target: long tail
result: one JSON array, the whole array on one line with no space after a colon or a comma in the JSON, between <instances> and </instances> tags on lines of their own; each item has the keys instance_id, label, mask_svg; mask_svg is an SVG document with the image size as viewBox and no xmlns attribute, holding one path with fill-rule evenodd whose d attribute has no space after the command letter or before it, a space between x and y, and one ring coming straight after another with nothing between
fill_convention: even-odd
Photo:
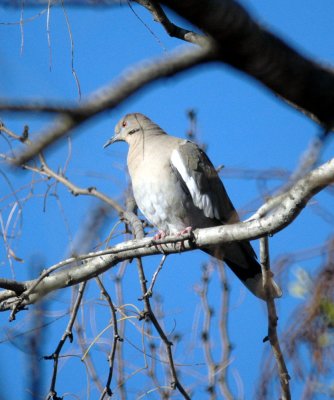
<instances>
[{"instance_id":1,"label":"long tail","mask_svg":"<svg viewBox=\"0 0 334 400\"><path fill-rule=\"evenodd\" d=\"M249 242L234 242L210 249L203 250L218 259L225 262L232 270L241 281L253 294L261 299L265 300L265 294L263 286L261 267L257 260L255 252ZM274 297L278 298L282 296L282 292L280 288L272 278L271 283Z\"/></svg>"}]
</instances>

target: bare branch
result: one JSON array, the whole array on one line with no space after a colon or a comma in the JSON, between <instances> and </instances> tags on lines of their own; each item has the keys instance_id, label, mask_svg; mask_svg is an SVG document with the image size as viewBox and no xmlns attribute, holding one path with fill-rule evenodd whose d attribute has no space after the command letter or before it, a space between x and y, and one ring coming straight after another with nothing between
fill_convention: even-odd
<instances>
[{"instance_id":1,"label":"bare branch","mask_svg":"<svg viewBox=\"0 0 334 400\"><path fill-rule=\"evenodd\" d=\"M58 365L60 353L67 339L71 342L73 341L73 334L72 332L74 323L76 319L77 315L82 299L86 286L86 282L82 282L80 285L75 303L72 310L71 317L69 321L65 331L57 346L56 350L49 356L44 356L45 360L54 360L53 372L49 392L47 396L47 400L61 399L57 396L56 387L56 381L57 377Z\"/></svg>"},{"instance_id":2,"label":"bare branch","mask_svg":"<svg viewBox=\"0 0 334 400\"><path fill-rule=\"evenodd\" d=\"M80 105L72 109L68 108L65 114L60 114L52 124L41 132L31 146L18 154L14 161L16 165L24 164L40 153L43 149L61 138L91 118L104 111L110 110L119 105L125 100L148 84L153 82L162 78L170 77L191 67L207 61L212 58L214 51L212 46L184 48L168 55L154 60L144 62L134 66L123 74L116 82L99 90L91 95L86 101L82 101ZM21 106L18 104L9 104L7 101L0 103L0 110L25 111L49 111L51 107L47 104L26 104Z\"/></svg>"},{"instance_id":3,"label":"bare branch","mask_svg":"<svg viewBox=\"0 0 334 400\"><path fill-rule=\"evenodd\" d=\"M155 21L160 23L164 28L168 35L188 42L202 46L204 45L208 45L211 39L208 37L180 27L171 22L162 8L157 1L151 0L133 0L144 7L150 11Z\"/></svg>"},{"instance_id":4,"label":"bare branch","mask_svg":"<svg viewBox=\"0 0 334 400\"><path fill-rule=\"evenodd\" d=\"M195 0L182 1L164 0L158 2L166 5L208 34L217 41L220 47L220 60L252 76L284 99L293 106L313 119L331 128L334 122L334 74L332 70L314 62L303 56L282 40L255 22L240 4L232 0L211 0L207 1Z\"/></svg>"},{"instance_id":5,"label":"bare branch","mask_svg":"<svg viewBox=\"0 0 334 400\"><path fill-rule=\"evenodd\" d=\"M103 296L104 296L108 303L111 311L113 331L114 331L112 348L108 357L109 365L109 371L107 381L104 389L100 396L100 400L103 400L107 396L112 396L113 394L110 385L112 380L114 369L115 358L116 354L117 346L119 342L123 342L123 338L119 334L118 328L118 324L116 314L117 309L114 305L110 296L99 277L97 277L96 280Z\"/></svg>"},{"instance_id":6,"label":"bare branch","mask_svg":"<svg viewBox=\"0 0 334 400\"><path fill-rule=\"evenodd\" d=\"M272 274L270 270L268 239L266 236L260 239L260 255L264 289L266 294L266 300L268 316L268 336L263 340L265 341L269 340L276 362L279 373L281 388L282 400L290 400L291 398L289 383L290 378L281 349L277 333L277 323L278 319L274 299L272 295L272 289L270 285L270 275Z\"/></svg>"},{"instance_id":7,"label":"bare branch","mask_svg":"<svg viewBox=\"0 0 334 400\"><path fill-rule=\"evenodd\" d=\"M63 261L57 265L50 268L43 273L43 278L25 282L27 289L20 297L12 297L12 291L6 291L0 292L0 311L16 308L18 303L20 307L35 302L41 297L52 291L76 284L99 275L124 260L156 254L160 252L156 245L163 245L164 253L169 254L191 250L195 248L204 248L208 246L240 240L251 239L256 239L279 231L292 222L299 214L306 205L308 200L326 186L334 181L334 158L332 160L322 165L297 182L289 191L289 195L284 198L280 204L271 214L255 220L234 224L196 230L192 233L178 237L172 236L159 240L147 238L125 242L106 250L75 257ZM55 273L51 273L66 265L87 259L79 268L75 265Z\"/></svg>"},{"instance_id":8,"label":"bare branch","mask_svg":"<svg viewBox=\"0 0 334 400\"><path fill-rule=\"evenodd\" d=\"M219 380L219 384L222 394L226 400L230 400L234 398L228 383L228 366L231 362L231 358L232 346L229 335L228 326L228 321L230 305L230 291L226 276L225 267L222 262L218 262L217 267L220 278L221 288L222 292L221 299L220 315L219 326L220 336L222 344L222 354L220 363ZM240 398L243 396L237 396Z\"/></svg>"},{"instance_id":9,"label":"bare branch","mask_svg":"<svg viewBox=\"0 0 334 400\"><path fill-rule=\"evenodd\" d=\"M199 296L200 296L204 315L202 333L201 332L202 345L207 367L207 386L207 391L211 400L215 400L217 397L216 388L217 372L218 366L214 359L213 352L213 341L211 337L211 330L212 324L213 310L209 303L208 298L209 285L211 277L212 272L210 266L210 264L205 264L203 267L201 280L202 284L200 290L198 290ZM227 398L227 400L231 400L231 398ZM225 368L225 365L222 366Z\"/></svg>"},{"instance_id":10,"label":"bare branch","mask_svg":"<svg viewBox=\"0 0 334 400\"><path fill-rule=\"evenodd\" d=\"M151 321L153 325L158 333L165 346L169 365L173 381L171 383L171 389L177 389L183 397L185 399L190 400L190 397L179 380L174 361L172 351L172 347L173 343L169 340L163 329L159 323L151 307L149 296L146 295L147 291L148 293L144 271L142 264L141 258L137 258L137 265L141 287L143 297L144 305L144 311L142 317Z\"/></svg>"},{"instance_id":11,"label":"bare branch","mask_svg":"<svg viewBox=\"0 0 334 400\"><path fill-rule=\"evenodd\" d=\"M177 389L183 397L185 399L190 400L190 398L180 381L176 370L173 356L171 348L173 344L168 338L166 334L160 324L152 309L150 301L150 295L148 295L147 281L146 279L141 257L138 257L136 260L142 294L142 298L144 305L144 310L139 319L147 319L151 322L158 333L165 346L169 365L172 378L171 387L173 389ZM128 208L130 214L131 210L134 205L132 202L128 202ZM135 221L136 217L133 212L132 221ZM161 262L161 266L166 257L165 254ZM139 235L142 236L142 233Z\"/></svg>"},{"instance_id":12,"label":"bare branch","mask_svg":"<svg viewBox=\"0 0 334 400\"><path fill-rule=\"evenodd\" d=\"M113 208L119 213L121 214L125 211L117 202L105 194L99 191L94 187L82 188L72 182L65 176L63 171L59 172L56 172L49 167L43 154L41 153L37 156L40 162L40 166L23 165L23 168L27 170L34 171L49 178L53 178L58 182L62 184L69 189L70 192L75 196L83 195L86 196L92 196L97 198L101 200ZM2 131L12 138L20 141L24 143L28 146L31 146L32 143L28 137L28 128L26 125L23 135L21 136L13 132L2 124L0 126L0 132ZM6 156L5 158L7 162L14 164L16 163L16 159L12 157Z\"/></svg>"}]
</instances>

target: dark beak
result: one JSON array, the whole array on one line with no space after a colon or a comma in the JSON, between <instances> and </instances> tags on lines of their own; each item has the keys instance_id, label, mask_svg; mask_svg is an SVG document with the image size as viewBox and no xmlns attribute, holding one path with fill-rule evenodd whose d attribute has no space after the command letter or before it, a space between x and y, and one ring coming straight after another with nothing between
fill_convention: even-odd
<instances>
[{"instance_id":1,"label":"dark beak","mask_svg":"<svg viewBox=\"0 0 334 400\"><path fill-rule=\"evenodd\" d=\"M116 135L114 136L107 141L104 145L103 148L105 148L117 141L119 140Z\"/></svg>"}]
</instances>

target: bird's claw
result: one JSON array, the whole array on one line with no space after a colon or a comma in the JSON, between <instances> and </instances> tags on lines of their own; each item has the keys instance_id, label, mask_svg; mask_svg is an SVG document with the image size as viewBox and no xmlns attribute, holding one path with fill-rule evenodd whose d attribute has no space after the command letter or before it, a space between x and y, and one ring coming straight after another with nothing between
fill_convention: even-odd
<instances>
[{"instance_id":1,"label":"bird's claw","mask_svg":"<svg viewBox=\"0 0 334 400\"><path fill-rule=\"evenodd\" d=\"M177 236L180 236L191 233L193 229L192 226L189 226L187 227L179 232L178 231Z\"/></svg>"},{"instance_id":2,"label":"bird's claw","mask_svg":"<svg viewBox=\"0 0 334 400\"><path fill-rule=\"evenodd\" d=\"M153 237L152 241L155 242L156 240L160 240L165 238L166 237L166 233L164 231L160 230L153 236ZM163 254L165 254L164 249L163 251L162 245L154 243L155 248L160 252Z\"/></svg>"},{"instance_id":3,"label":"bird's claw","mask_svg":"<svg viewBox=\"0 0 334 400\"><path fill-rule=\"evenodd\" d=\"M192 226L189 226L187 227L176 234L176 236L181 236L191 234L193 230ZM184 250L184 241L187 239L183 239L180 244L180 251Z\"/></svg>"},{"instance_id":4,"label":"bird's claw","mask_svg":"<svg viewBox=\"0 0 334 400\"><path fill-rule=\"evenodd\" d=\"M164 239L166 237L166 233L164 231L160 230L154 235L153 240L157 240Z\"/></svg>"}]
</instances>

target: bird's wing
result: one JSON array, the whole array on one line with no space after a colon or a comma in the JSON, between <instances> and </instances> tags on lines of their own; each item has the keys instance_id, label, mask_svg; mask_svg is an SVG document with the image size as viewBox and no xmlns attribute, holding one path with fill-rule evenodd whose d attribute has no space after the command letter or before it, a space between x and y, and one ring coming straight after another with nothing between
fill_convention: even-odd
<instances>
[{"instance_id":1,"label":"bird's wing","mask_svg":"<svg viewBox=\"0 0 334 400\"><path fill-rule=\"evenodd\" d=\"M185 191L191 195L194 205L200 209L206 217L220 221L222 223L231 223L240 221L238 216L229 198L224 186L219 177L214 167L204 151L199 148L196 144L186 140L180 142L178 147L173 150L171 154L171 166L175 174L177 174Z\"/></svg>"}]
</instances>

